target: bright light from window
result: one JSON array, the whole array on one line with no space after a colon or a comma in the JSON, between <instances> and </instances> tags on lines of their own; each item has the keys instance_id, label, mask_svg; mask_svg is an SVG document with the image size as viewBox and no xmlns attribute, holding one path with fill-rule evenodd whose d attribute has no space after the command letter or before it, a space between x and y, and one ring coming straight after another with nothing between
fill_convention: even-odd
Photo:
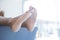
<instances>
[{"instance_id":1,"label":"bright light from window","mask_svg":"<svg viewBox=\"0 0 60 40\"><path fill-rule=\"evenodd\" d=\"M25 11L29 9L27 8L31 5L37 9L37 13L38 15L37 19L49 21L57 21L56 12L56 0L28 0L30 1L26 1L25 4L24 9Z\"/></svg>"},{"instance_id":2,"label":"bright light from window","mask_svg":"<svg viewBox=\"0 0 60 40\"><path fill-rule=\"evenodd\" d=\"M40 30L37 32L38 34L36 35L37 36L37 39L36 40L58 40L58 32L57 32L57 28L60 28L60 24L58 22L60 22L60 12L59 11L60 10L60 6L59 3L60 3L60 1L59 0L30 0L25 2L25 5L24 5L24 11L27 11L30 5L34 7L37 9L37 14L38 14L38 16L37 19L39 19L38 28ZM41 36L41 34L43 35L43 37L41 38L39 37L39 34ZM45 36L50 36L48 38L47 37L44 37L44 34ZM49 33L52 33L52 35L49 35ZM40 33L42 33L40 34Z\"/></svg>"}]
</instances>

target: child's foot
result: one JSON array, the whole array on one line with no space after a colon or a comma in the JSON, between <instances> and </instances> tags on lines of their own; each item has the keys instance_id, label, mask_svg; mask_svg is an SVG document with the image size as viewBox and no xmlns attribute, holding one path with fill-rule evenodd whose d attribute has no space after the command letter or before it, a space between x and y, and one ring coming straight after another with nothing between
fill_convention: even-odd
<instances>
[{"instance_id":1,"label":"child's foot","mask_svg":"<svg viewBox=\"0 0 60 40\"><path fill-rule=\"evenodd\" d=\"M24 22L25 25L23 26L27 26L26 27L29 31L33 31L34 29L34 25L36 21L37 13L36 9L33 7L28 8L31 9L28 11L31 11L29 12L33 14Z\"/></svg>"},{"instance_id":2,"label":"child's foot","mask_svg":"<svg viewBox=\"0 0 60 40\"><path fill-rule=\"evenodd\" d=\"M21 27L23 22L27 20L31 15L31 12L30 14L28 10L26 13L18 17L17 19L13 18L11 22L11 27L14 32L18 32Z\"/></svg>"}]
</instances>

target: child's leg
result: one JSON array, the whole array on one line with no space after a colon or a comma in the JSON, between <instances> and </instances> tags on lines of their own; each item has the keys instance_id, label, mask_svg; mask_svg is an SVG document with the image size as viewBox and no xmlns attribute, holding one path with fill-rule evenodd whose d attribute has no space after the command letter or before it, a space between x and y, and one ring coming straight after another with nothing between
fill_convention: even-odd
<instances>
[{"instance_id":1,"label":"child's leg","mask_svg":"<svg viewBox=\"0 0 60 40\"><path fill-rule=\"evenodd\" d=\"M0 16L0 25L4 26L2 25L6 26L4 25L9 25L9 22L10 18L7 18Z\"/></svg>"},{"instance_id":2,"label":"child's leg","mask_svg":"<svg viewBox=\"0 0 60 40\"><path fill-rule=\"evenodd\" d=\"M1 9L0 11L0 25L8 25L9 23L8 22L10 18L6 18L4 17L4 13Z\"/></svg>"},{"instance_id":3,"label":"child's leg","mask_svg":"<svg viewBox=\"0 0 60 40\"><path fill-rule=\"evenodd\" d=\"M31 7L30 6L30 11L29 11L22 15L14 18L10 18L0 17L0 24L3 25L10 25L12 30L15 32L18 32L22 25L25 26L29 31L33 31L35 22L36 21L37 13L35 8ZM31 14L32 12L32 16ZM24 24L22 24L22 23L23 23ZM18 27L18 25L19 25L19 26Z\"/></svg>"},{"instance_id":4,"label":"child's leg","mask_svg":"<svg viewBox=\"0 0 60 40\"><path fill-rule=\"evenodd\" d=\"M1 9L0 12L0 16L4 16L4 13Z\"/></svg>"},{"instance_id":5,"label":"child's leg","mask_svg":"<svg viewBox=\"0 0 60 40\"><path fill-rule=\"evenodd\" d=\"M11 28L14 32L18 32L21 27L23 22L27 20L31 15L31 13L29 13L28 11L22 15L19 16L15 18L13 18L9 21Z\"/></svg>"},{"instance_id":6,"label":"child's leg","mask_svg":"<svg viewBox=\"0 0 60 40\"><path fill-rule=\"evenodd\" d=\"M7 18L0 16L0 25L7 25L11 26L11 28L14 32L18 32L21 27L22 23L28 19L31 15L31 12L30 14L28 10L27 12L22 15L19 16L14 18Z\"/></svg>"}]
</instances>

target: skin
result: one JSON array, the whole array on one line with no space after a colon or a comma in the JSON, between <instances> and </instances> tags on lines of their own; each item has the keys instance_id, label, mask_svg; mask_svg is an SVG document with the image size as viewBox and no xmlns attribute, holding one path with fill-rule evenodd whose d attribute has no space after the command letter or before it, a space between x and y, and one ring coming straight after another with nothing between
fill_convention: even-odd
<instances>
[{"instance_id":1,"label":"skin","mask_svg":"<svg viewBox=\"0 0 60 40\"><path fill-rule=\"evenodd\" d=\"M27 11L23 14L19 16L14 18L10 18L0 17L0 25L9 25L13 32L18 32L22 26L26 27L31 33L34 29L34 25L36 21L37 13L36 9L34 7L30 6L28 11ZM0 13L2 13L1 11Z\"/></svg>"},{"instance_id":2,"label":"skin","mask_svg":"<svg viewBox=\"0 0 60 40\"><path fill-rule=\"evenodd\" d=\"M31 32L34 30L34 25L36 21L37 13L36 9L33 7L28 8L30 9L30 13L32 13L32 15L23 23L26 28Z\"/></svg>"}]
</instances>

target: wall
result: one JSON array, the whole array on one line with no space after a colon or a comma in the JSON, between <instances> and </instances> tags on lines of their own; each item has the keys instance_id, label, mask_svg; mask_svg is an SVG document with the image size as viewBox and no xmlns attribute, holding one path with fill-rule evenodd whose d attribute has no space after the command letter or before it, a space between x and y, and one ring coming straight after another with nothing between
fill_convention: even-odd
<instances>
[{"instance_id":1,"label":"wall","mask_svg":"<svg viewBox=\"0 0 60 40\"><path fill-rule=\"evenodd\" d=\"M0 9L4 11L5 18L6 17L14 17L20 15L21 15L22 11L22 0L0 0Z\"/></svg>"}]
</instances>

